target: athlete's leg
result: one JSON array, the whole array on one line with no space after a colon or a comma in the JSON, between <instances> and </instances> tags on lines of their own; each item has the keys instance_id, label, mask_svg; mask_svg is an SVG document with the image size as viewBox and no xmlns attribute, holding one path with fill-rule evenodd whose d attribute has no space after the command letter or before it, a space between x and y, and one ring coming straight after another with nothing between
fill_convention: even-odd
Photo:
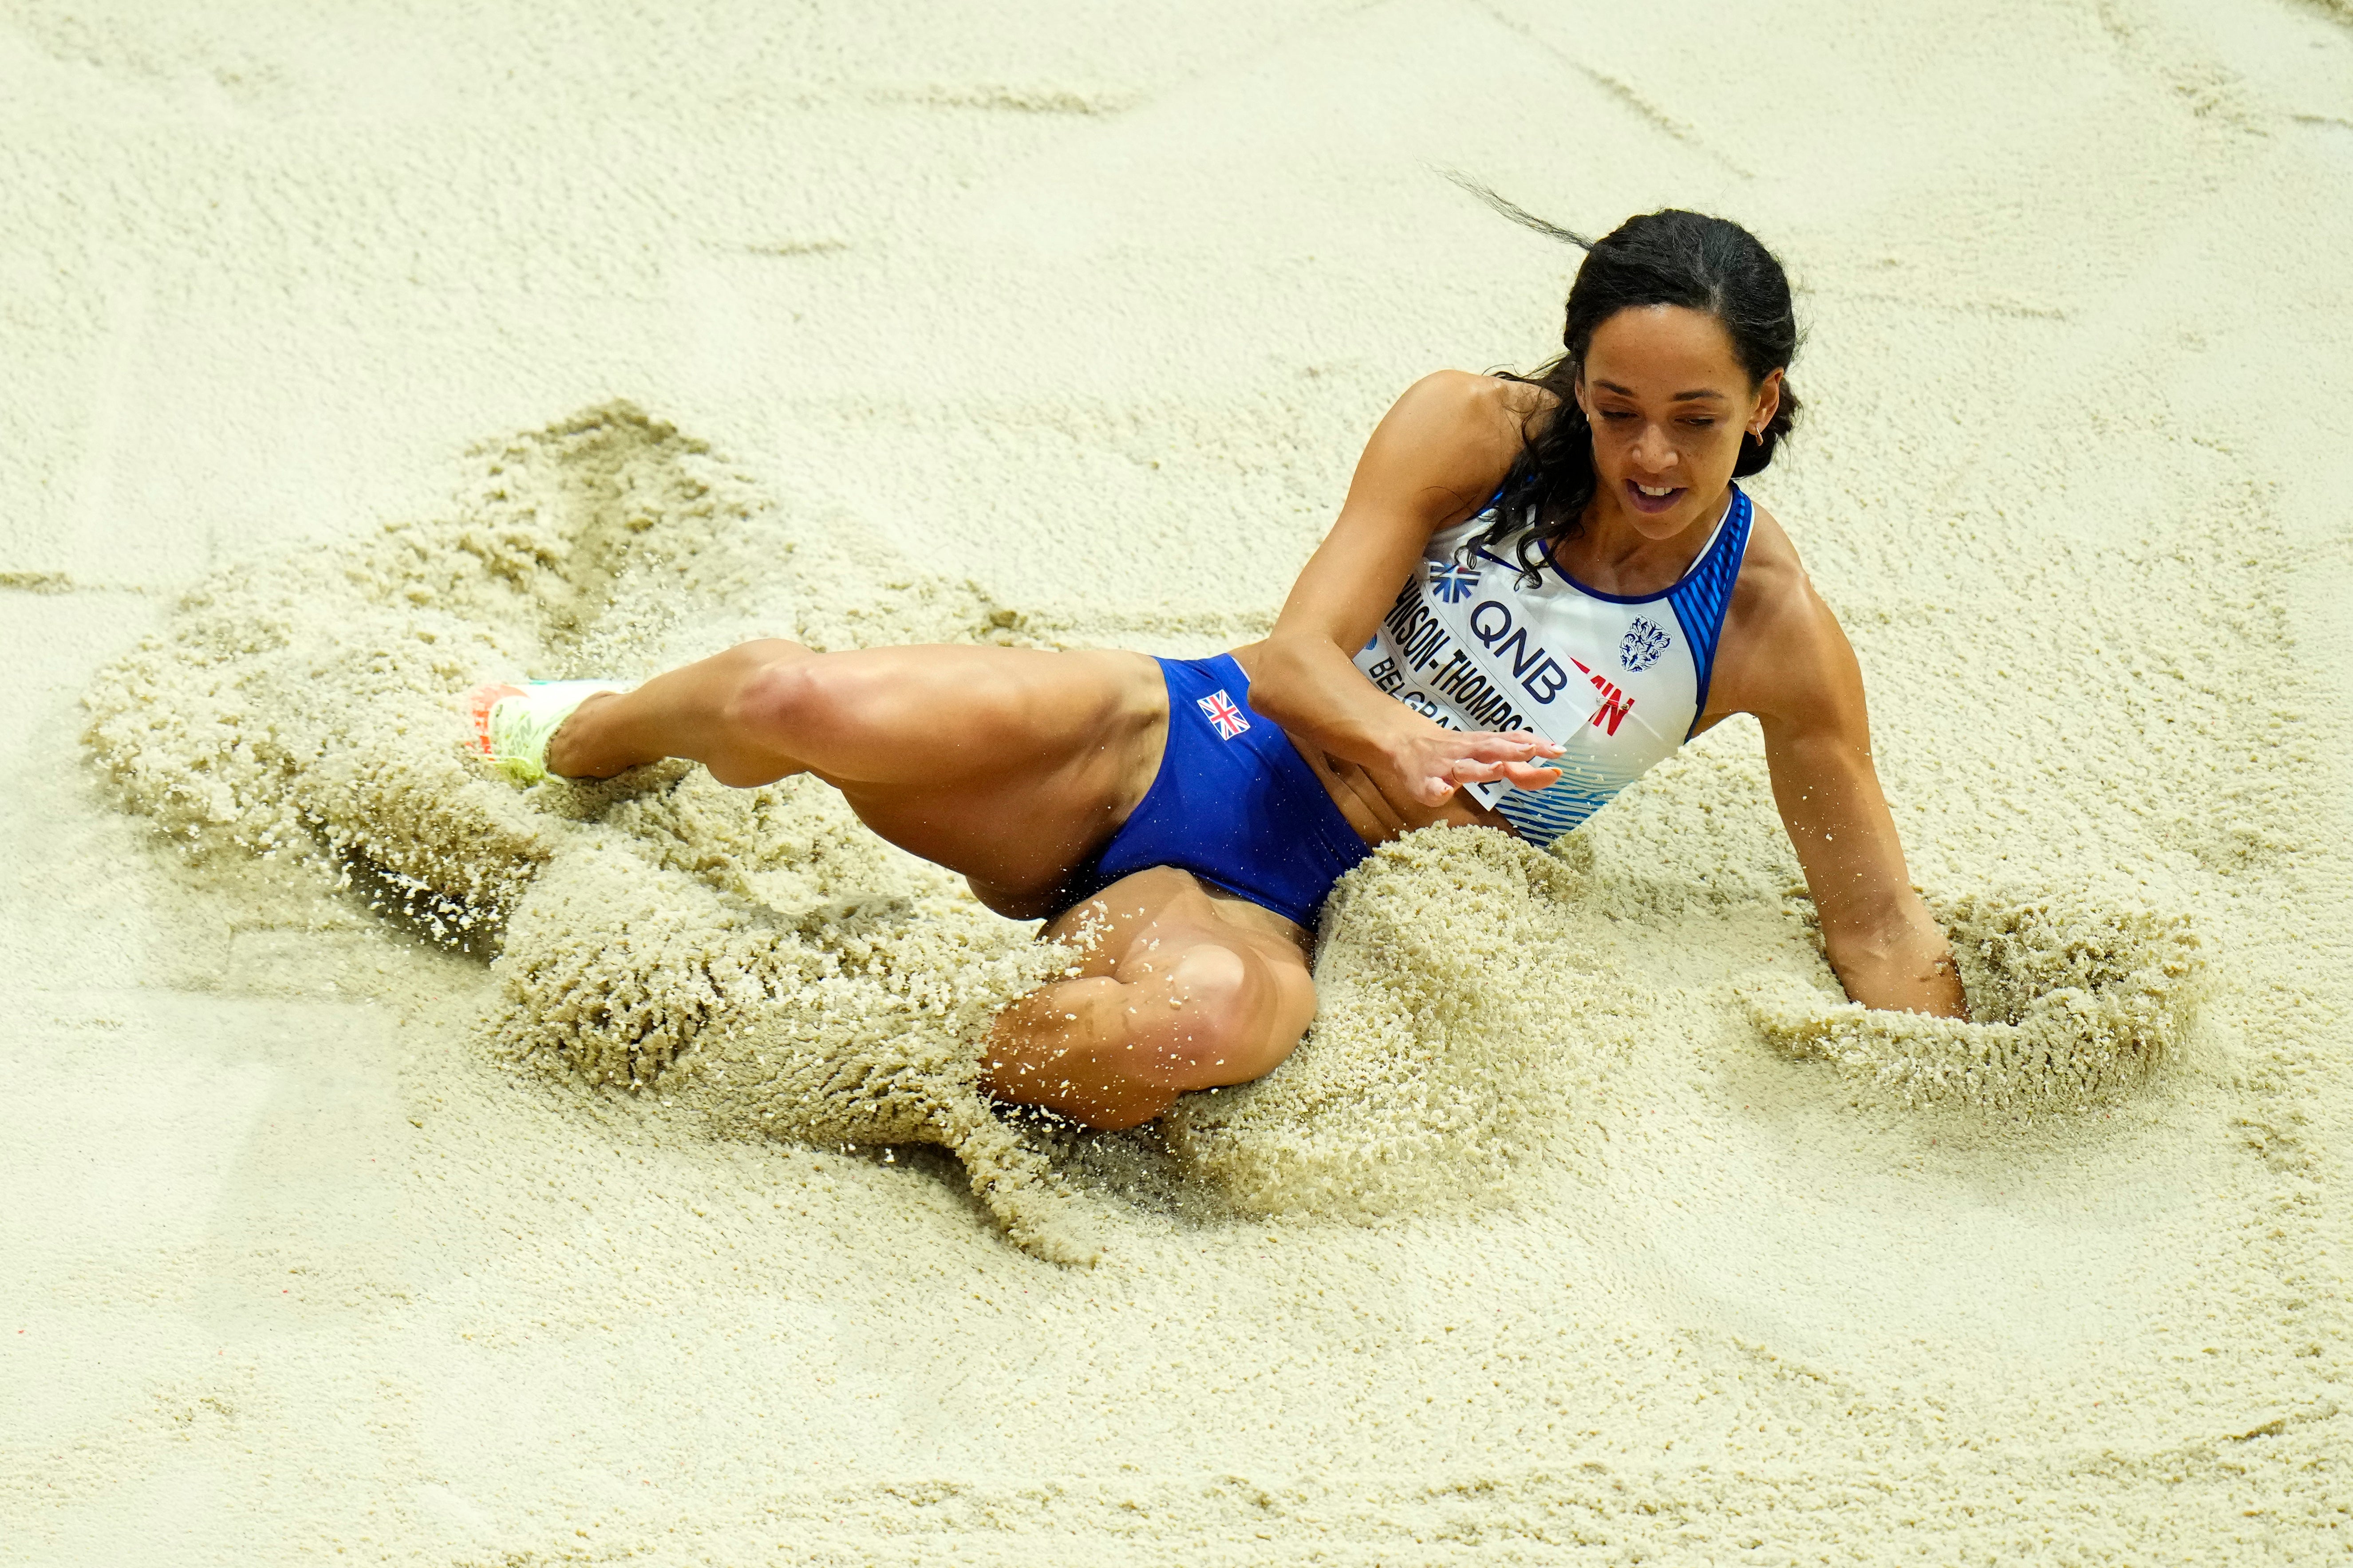
<instances>
[{"instance_id":1,"label":"athlete's leg","mask_svg":"<svg viewBox=\"0 0 2353 1568\"><path fill-rule=\"evenodd\" d=\"M1050 912L1064 877L1101 844L1151 786L1166 736L1166 694L1157 664L1145 656L1107 651L1063 653L959 646L902 647L818 654L790 641L754 642L656 678L630 692L591 698L554 734L546 756L554 773L597 778L670 755L701 761L721 783L745 787L806 771L838 787L860 817L886 839L969 878L976 893L1001 912L1027 917Z\"/></svg>"},{"instance_id":2,"label":"athlete's leg","mask_svg":"<svg viewBox=\"0 0 2353 1568\"><path fill-rule=\"evenodd\" d=\"M1190 874L1162 867L1124 879L1057 920L1043 934L1071 946L1074 973L1026 996L999 1014L983 1053L981 1087L997 1100L1044 1106L1103 1130L1133 1127L1165 1113L1183 1091L1251 1081L1274 1068L1294 1049L1315 1011L1314 991L1298 927L1252 904L1210 894Z\"/></svg>"},{"instance_id":3,"label":"athlete's leg","mask_svg":"<svg viewBox=\"0 0 2353 1568\"><path fill-rule=\"evenodd\" d=\"M548 743L552 772L598 778L669 755L701 760L722 783L748 786L806 771L839 788L860 817L884 837L968 877L983 900L1008 915L1050 913L1062 881L1141 800L1158 768L1166 731L1166 689L1156 662L1139 655L930 647L819 655L795 643L752 643L581 706ZM1042 935L1071 946L1072 973L1008 1005L993 1026L983 1061L983 1088L1003 1101L1045 1105L1102 1128L1131 1127L1162 1114L1185 1090L1251 1081L1293 1050L1314 1012L1314 994L1298 927L1256 905L1210 893L1187 873L1165 867L1129 877L1057 919Z\"/></svg>"},{"instance_id":4,"label":"athlete's leg","mask_svg":"<svg viewBox=\"0 0 2353 1568\"><path fill-rule=\"evenodd\" d=\"M775 668L818 657L802 645L779 638L747 643L656 677L630 691L590 697L550 739L547 750L548 771L570 778L607 778L636 765L673 756L702 762L721 783L742 787L768 783L805 769L807 763L770 752L777 737L742 723L740 710L746 693Z\"/></svg>"}]
</instances>

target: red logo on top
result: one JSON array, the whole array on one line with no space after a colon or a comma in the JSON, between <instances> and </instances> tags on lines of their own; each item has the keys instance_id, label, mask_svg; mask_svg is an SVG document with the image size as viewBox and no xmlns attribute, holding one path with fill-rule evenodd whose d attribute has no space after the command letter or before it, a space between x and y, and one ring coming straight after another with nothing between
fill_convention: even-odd
<instances>
[{"instance_id":1,"label":"red logo on top","mask_svg":"<svg viewBox=\"0 0 2353 1568\"><path fill-rule=\"evenodd\" d=\"M1572 658L1571 661L1582 672L1588 675L1591 685L1600 695L1600 703L1591 717L1590 723L1596 727L1604 727L1613 738L1634 703L1634 700L1613 683L1595 672L1581 661Z\"/></svg>"}]
</instances>

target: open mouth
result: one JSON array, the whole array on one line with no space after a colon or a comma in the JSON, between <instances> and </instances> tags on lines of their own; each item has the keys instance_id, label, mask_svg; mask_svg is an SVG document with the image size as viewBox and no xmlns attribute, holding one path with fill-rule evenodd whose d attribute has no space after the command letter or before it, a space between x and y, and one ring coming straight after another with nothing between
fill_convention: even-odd
<instances>
[{"instance_id":1,"label":"open mouth","mask_svg":"<svg viewBox=\"0 0 2353 1568\"><path fill-rule=\"evenodd\" d=\"M1630 505L1639 511L1650 514L1661 513L1671 510L1679 502L1685 492L1685 487L1655 487L1642 485L1630 479L1625 482L1624 489Z\"/></svg>"}]
</instances>

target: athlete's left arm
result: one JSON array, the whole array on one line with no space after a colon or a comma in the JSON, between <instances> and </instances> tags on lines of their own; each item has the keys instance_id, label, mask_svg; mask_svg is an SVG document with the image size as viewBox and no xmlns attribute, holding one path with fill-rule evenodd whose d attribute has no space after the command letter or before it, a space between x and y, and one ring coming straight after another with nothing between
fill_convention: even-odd
<instances>
[{"instance_id":1,"label":"athlete's left arm","mask_svg":"<svg viewBox=\"0 0 2353 1568\"><path fill-rule=\"evenodd\" d=\"M1898 833L1873 767L1862 672L1852 646L1789 552L1785 562L1764 563L1763 602L1740 618L1741 707L1760 721L1775 800L1815 902L1831 964L1851 997L1869 1007L1966 1017L1966 1003L1945 935L1911 884Z\"/></svg>"}]
</instances>

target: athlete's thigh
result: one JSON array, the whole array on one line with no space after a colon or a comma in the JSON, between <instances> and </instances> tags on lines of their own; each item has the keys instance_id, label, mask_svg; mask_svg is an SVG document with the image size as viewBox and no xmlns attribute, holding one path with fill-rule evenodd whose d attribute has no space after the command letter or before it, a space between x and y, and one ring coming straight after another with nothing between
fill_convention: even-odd
<instances>
[{"instance_id":1,"label":"athlete's thigh","mask_svg":"<svg viewBox=\"0 0 2353 1568\"><path fill-rule=\"evenodd\" d=\"M1049 911L1069 874L1102 845L1149 789L1165 744L1166 696L1157 663L1145 656L1111 651L1066 652L944 647L883 649L820 657L839 662L823 677L825 710L812 716L812 772L836 785L867 826L900 847L965 875L990 907L1021 918Z\"/></svg>"},{"instance_id":2,"label":"athlete's thigh","mask_svg":"<svg viewBox=\"0 0 2353 1568\"><path fill-rule=\"evenodd\" d=\"M1165 722L1166 689L1156 663L1146 656L1113 650L1067 652L941 645L880 648L822 655L785 668L780 677L792 689L784 701L799 751L818 775L837 785L931 784L1052 768L1087 760L1117 765L1123 742L1132 750Z\"/></svg>"}]
</instances>

